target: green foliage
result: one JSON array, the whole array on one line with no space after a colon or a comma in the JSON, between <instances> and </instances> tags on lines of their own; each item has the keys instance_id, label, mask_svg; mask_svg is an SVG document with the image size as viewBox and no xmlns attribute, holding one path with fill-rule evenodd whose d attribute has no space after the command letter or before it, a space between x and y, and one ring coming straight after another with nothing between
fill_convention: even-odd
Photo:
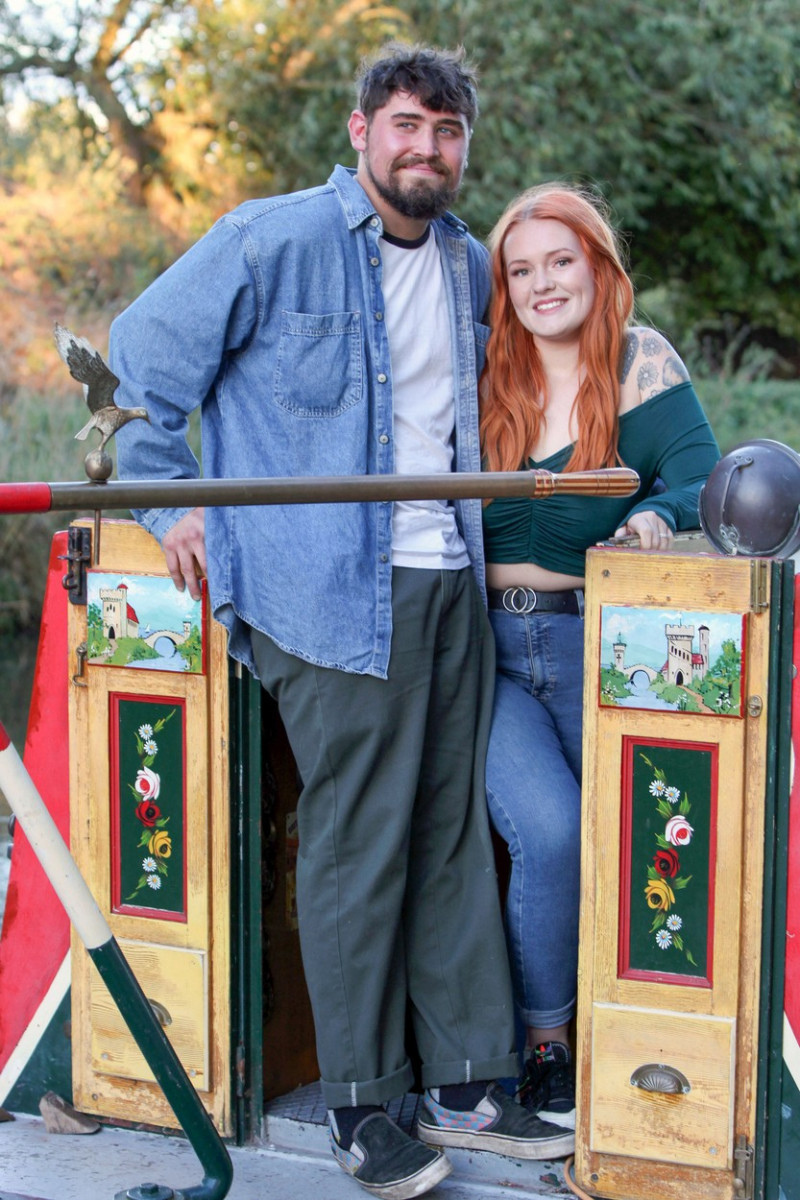
<instances>
[{"instance_id":1,"label":"green foliage","mask_svg":"<svg viewBox=\"0 0 800 1200\"><path fill-rule=\"evenodd\" d=\"M32 85L50 70L49 100L30 111L28 127L11 129L12 141L0 159L16 173L30 150L46 154L62 179L74 177L74 162L115 172L119 187L132 196L137 176L146 205L185 240L198 234L211 217L243 196L292 190L322 181L335 160L354 161L344 124L353 99L352 76L359 58L392 36L465 47L480 67L482 104L460 210L479 236L485 235L509 199L525 186L556 176L582 181L606 195L629 238L631 263L640 294L658 286L669 290L672 317L665 330L681 348L693 328L727 317L734 332L745 324L800 339L800 294L795 284L800 253L800 129L797 70L800 30L792 0L708 0L666 7L651 0L576 0L566 7L535 0L396 0L292 0L75 0L76 55L69 26L48 24L46 6L22 28L0 5L0 76ZM131 252L150 276L159 269L159 255L141 257L141 242ZM59 144L59 124L74 134Z\"/></svg>"},{"instance_id":2,"label":"green foliage","mask_svg":"<svg viewBox=\"0 0 800 1200\"><path fill-rule=\"evenodd\" d=\"M709 669L708 675L728 684L735 682L740 678L741 670L741 653L732 639L725 639L722 644L721 652L714 664Z\"/></svg>"},{"instance_id":3,"label":"green foliage","mask_svg":"<svg viewBox=\"0 0 800 1200\"><path fill-rule=\"evenodd\" d=\"M614 668L601 667L600 676L600 684L602 693L608 698L614 697L621 698L629 696L628 680L625 674Z\"/></svg>"},{"instance_id":4,"label":"green foliage","mask_svg":"<svg viewBox=\"0 0 800 1200\"><path fill-rule=\"evenodd\" d=\"M666 682L662 676L658 676L651 684L649 690L669 704L677 704L679 711L702 712L702 707L695 697L680 686Z\"/></svg>"},{"instance_id":5,"label":"green foliage","mask_svg":"<svg viewBox=\"0 0 800 1200\"><path fill-rule=\"evenodd\" d=\"M201 632L197 626L192 626L190 633L185 642L176 647L178 654L184 658L186 665L186 670L197 673L202 667L202 643Z\"/></svg>"},{"instance_id":6,"label":"green foliage","mask_svg":"<svg viewBox=\"0 0 800 1200\"><path fill-rule=\"evenodd\" d=\"M753 381L737 376L730 378L695 375L695 385L722 452L726 453L739 443L757 437L769 437L800 450L800 381L764 380Z\"/></svg>"},{"instance_id":7,"label":"green foliage","mask_svg":"<svg viewBox=\"0 0 800 1200\"><path fill-rule=\"evenodd\" d=\"M442 0L410 8L423 34L449 41L463 38L481 64L483 112L476 131L464 201L472 223L484 233L508 198L523 187L553 177L566 177L598 187L613 205L621 227L630 233L630 255L638 289L667 281L679 299L680 333L709 314L725 312L799 336L800 296L795 284L800 247L800 133L796 63L800 52L800 28L790 0L719 0L670 6L626 0L577 0L566 8L533 0L522 13L516 0L465 0L457 6Z\"/></svg>"}]
</instances>

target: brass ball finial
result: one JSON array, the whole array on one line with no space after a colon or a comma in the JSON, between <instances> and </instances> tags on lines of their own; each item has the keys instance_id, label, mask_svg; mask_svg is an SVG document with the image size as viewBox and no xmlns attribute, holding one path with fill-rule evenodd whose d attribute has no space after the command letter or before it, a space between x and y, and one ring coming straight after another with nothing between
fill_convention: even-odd
<instances>
[{"instance_id":1,"label":"brass ball finial","mask_svg":"<svg viewBox=\"0 0 800 1200\"><path fill-rule=\"evenodd\" d=\"M84 463L87 475L93 482L106 482L112 473L113 465L111 457L103 450L98 448L91 451L85 456Z\"/></svg>"}]
</instances>

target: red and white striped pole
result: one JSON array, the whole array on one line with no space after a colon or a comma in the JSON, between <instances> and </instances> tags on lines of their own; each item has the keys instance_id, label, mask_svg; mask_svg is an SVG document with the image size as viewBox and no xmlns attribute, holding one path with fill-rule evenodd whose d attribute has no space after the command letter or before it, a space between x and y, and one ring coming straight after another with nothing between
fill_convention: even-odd
<instances>
[{"instance_id":1,"label":"red and white striped pole","mask_svg":"<svg viewBox=\"0 0 800 1200\"><path fill-rule=\"evenodd\" d=\"M178 1191L148 1183L118 1195L114 1200L123 1200L133 1194L156 1195L178 1200L224 1200L232 1183L233 1167L227 1151L113 935L112 931L84 880L60 832L1 722L0 727L0 787L95 966L106 984L129 1029L206 1171L202 1184Z\"/></svg>"}]
</instances>

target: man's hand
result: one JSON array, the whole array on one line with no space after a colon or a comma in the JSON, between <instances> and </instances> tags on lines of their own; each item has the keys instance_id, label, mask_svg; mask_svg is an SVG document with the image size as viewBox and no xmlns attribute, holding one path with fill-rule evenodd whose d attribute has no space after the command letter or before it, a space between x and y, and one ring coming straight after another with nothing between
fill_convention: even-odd
<instances>
[{"instance_id":1,"label":"man's hand","mask_svg":"<svg viewBox=\"0 0 800 1200\"><path fill-rule=\"evenodd\" d=\"M206 561L204 531L204 509L200 507L193 510L177 521L164 537L162 543L170 575L177 589L182 593L187 586L191 596L196 600L201 598L201 590L200 577L206 575Z\"/></svg>"},{"instance_id":2,"label":"man's hand","mask_svg":"<svg viewBox=\"0 0 800 1200\"><path fill-rule=\"evenodd\" d=\"M638 536L641 548L645 550L668 550L672 543L674 535L670 528L662 518L652 511L642 511L634 514L625 525L616 530L614 538L622 538Z\"/></svg>"}]
</instances>

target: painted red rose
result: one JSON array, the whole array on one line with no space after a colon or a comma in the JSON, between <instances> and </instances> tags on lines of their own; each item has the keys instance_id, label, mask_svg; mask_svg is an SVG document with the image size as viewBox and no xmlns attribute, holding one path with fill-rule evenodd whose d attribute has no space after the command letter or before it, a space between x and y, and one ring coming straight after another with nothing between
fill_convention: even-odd
<instances>
[{"instance_id":1,"label":"painted red rose","mask_svg":"<svg viewBox=\"0 0 800 1200\"><path fill-rule=\"evenodd\" d=\"M665 877L674 878L679 868L679 857L676 851L670 848L658 849L654 857L654 865L659 874Z\"/></svg>"},{"instance_id":2,"label":"painted red rose","mask_svg":"<svg viewBox=\"0 0 800 1200\"><path fill-rule=\"evenodd\" d=\"M148 800L144 800L136 807L135 814L145 827L152 827L161 814L159 807Z\"/></svg>"}]
</instances>

